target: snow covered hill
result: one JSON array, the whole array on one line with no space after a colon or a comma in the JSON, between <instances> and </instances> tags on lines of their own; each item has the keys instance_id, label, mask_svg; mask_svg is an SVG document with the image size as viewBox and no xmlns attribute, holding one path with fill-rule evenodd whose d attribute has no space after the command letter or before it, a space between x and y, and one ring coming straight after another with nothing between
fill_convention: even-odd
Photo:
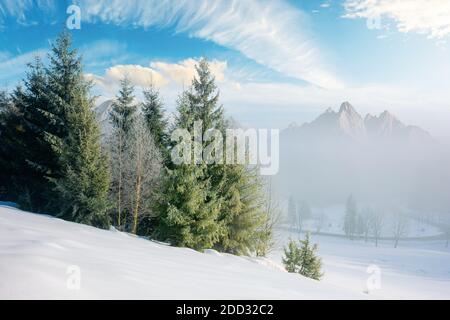
<instances>
[{"instance_id":1,"label":"snow covered hill","mask_svg":"<svg viewBox=\"0 0 450 320\"><path fill-rule=\"evenodd\" d=\"M93 298L106 299L365 299L367 295L339 287L332 284L327 284L284 272L277 264L266 259L254 259L218 253L211 250L201 253L188 249L171 247L112 230L108 231L22 211L10 207L0 206L0 299L89 299Z\"/></svg>"}]
</instances>

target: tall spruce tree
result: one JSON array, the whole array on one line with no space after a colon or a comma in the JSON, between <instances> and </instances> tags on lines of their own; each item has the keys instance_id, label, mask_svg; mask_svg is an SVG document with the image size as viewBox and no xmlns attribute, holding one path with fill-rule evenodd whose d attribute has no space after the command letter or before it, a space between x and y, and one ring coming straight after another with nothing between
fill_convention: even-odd
<instances>
[{"instance_id":1,"label":"tall spruce tree","mask_svg":"<svg viewBox=\"0 0 450 320\"><path fill-rule=\"evenodd\" d=\"M0 160L2 168L9 161L9 175L16 200L23 208L38 212L48 212L81 222L104 224L102 217L106 206L104 189L108 187L107 169L100 149L98 127L91 109L93 104L89 96L89 84L84 80L81 59L76 50L71 48L72 39L69 33L65 30L58 37L49 54L49 65L46 69L38 58L30 65L23 87L19 87L13 92L6 118L7 128L1 138L6 142L1 144Z\"/></svg>"},{"instance_id":2,"label":"tall spruce tree","mask_svg":"<svg viewBox=\"0 0 450 320\"><path fill-rule=\"evenodd\" d=\"M49 178L58 178L61 173L61 166L59 160L59 153L56 147L59 140L62 135L62 122L49 97L49 77L40 59L35 57L34 62L28 65L28 71L26 77L23 81L23 86L17 86L12 95L2 102L4 111L1 116L3 125L2 134L2 142L0 146L0 166L8 176L8 197L12 200L18 202L23 209L31 210L37 212L56 212L56 208L50 206L50 202L53 185L49 182Z\"/></svg>"},{"instance_id":3,"label":"tall spruce tree","mask_svg":"<svg viewBox=\"0 0 450 320\"><path fill-rule=\"evenodd\" d=\"M219 250L235 254L242 254L246 255L255 254L261 238L268 236L267 230L263 231L264 224L269 219L268 214L265 210L261 181L257 169L244 164L225 164L226 153L222 163L215 163L207 166L207 175L210 179L212 191L217 195L220 202L220 213L218 217L218 223L220 227L220 238L214 247ZM216 129L222 132L224 138L229 125L224 116L224 111L222 106L218 104L219 96L214 77L209 68L208 61L202 58L197 67L197 76L193 82L193 89L188 96L194 111L197 115L196 120L201 119L203 126L203 134L209 129ZM235 146L226 146L226 152L236 152ZM212 141L204 141L203 147L205 150Z\"/></svg>"},{"instance_id":4,"label":"tall spruce tree","mask_svg":"<svg viewBox=\"0 0 450 320\"><path fill-rule=\"evenodd\" d=\"M49 99L51 107L57 116L55 123L55 135L51 137L53 149L59 156L61 168L61 176L49 179L54 183L56 193L55 198L58 215L70 220L100 226L107 226L109 222L106 213L108 204L107 199L109 184L109 176L106 158L102 153L100 142L100 131L93 112L93 99L89 96L90 84L84 79L81 59L76 50L72 48L72 40L69 32L63 32L52 47L52 53L50 57L50 66L47 70Z\"/></svg>"},{"instance_id":5,"label":"tall spruce tree","mask_svg":"<svg viewBox=\"0 0 450 320\"><path fill-rule=\"evenodd\" d=\"M144 101L142 104L142 111L145 118L146 123L151 133L156 144L160 149L164 157L169 157L167 149L168 145L167 122L164 116L163 104L159 95L158 89L152 85L147 89L143 91L144 97Z\"/></svg>"},{"instance_id":6,"label":"tall spruce tree","mask_svg":"<svg viewBox=\"0 0 450 320\"><path fill-rule=\"evenodd\" d=\"M261 185L255 171L242 164L227 165L220 163L207 164L203 163L196 165L171 165L168 174L165 201L161 210L161 224L159 228L159 235L165 234L169 238L176 239L175 243L181 243L197 249L209 248L213 247L219 250L239 254L250 254L256 251L258 236L266 236L268 232L261 232L266 218L260 191ZM202 121L202 136L210 129L218 129L224 136L227 126L223 112L223 107L218 104L219 95L214 78L205 59L202 59L196 67L197 74L192 83L192 87L180 96L176 119L174 128L181 128L188 129L192 134L195 121ZM213 142L201 140L203 150L207 149Z\"/></svg>"},{"instance_id":7,"label":"tall spruce tree","mask_svg":"<svg viewBox=\"0 0 450 320\"><path fill-rule=\"evenodd\" d=\"M79 100L76 108L68 116L68 135L63 141L62 149L63 177L54 180L60 203L60 216L73 221L101 227L108 227L110 222L107 214L108 206L109 174L106 156L102 154L100 142L100 130L92 110L92 102L87 95L87 91L81 90L79 94Z\"/></svg>"},{"instance_id":8,"label":"tall spruce tree","mask_svg":"<svg viewBox=\"0 0 450 320\"><path fill-rule=\"evenodd\" d=\"M213 247L218 240L221 232L221 227L217 221L220 208L219 200L211 185L211 180L207 174L207 167L204 163L196 165L192 164L172 164L167 168L165 181L162 194L162 200L158 209L159 213L158 224L155 233L158 238L177 246L185 246L200 250ZM186 91L181 94L178 100L176 120L172 129L187 129L192 131L196 115L192 98L192 93Z\"/></svg>"}]
</instances>

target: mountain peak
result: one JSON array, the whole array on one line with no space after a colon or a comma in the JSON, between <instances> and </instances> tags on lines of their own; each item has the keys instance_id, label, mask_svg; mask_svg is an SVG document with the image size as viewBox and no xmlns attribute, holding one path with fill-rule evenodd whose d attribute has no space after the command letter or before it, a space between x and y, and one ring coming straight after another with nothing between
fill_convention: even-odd
<instances>
[{"instance_id":1,"label":"mountain peak","mask_svg":"<svg viewBox=\"0 0 450 320\"><path fill-rule=\"evenodd\" d=\"M380 114L379 118L385 120L392 120L390 121L396 120L398 121L396 117L391 113L388 111L386 110Z\"/></svg>"},{"instance_id":2,"label":"mountain peak","mask_svg":"<svg viewBox=\"0 0 450 320\"><path fill-rule=\"evenodd\" d=\"M340 107L339 113L345 113L343 112L350 113L355 113L356 112L353 106L347 101L346 101L342 103Z\"/></svg>"}]
</instances>

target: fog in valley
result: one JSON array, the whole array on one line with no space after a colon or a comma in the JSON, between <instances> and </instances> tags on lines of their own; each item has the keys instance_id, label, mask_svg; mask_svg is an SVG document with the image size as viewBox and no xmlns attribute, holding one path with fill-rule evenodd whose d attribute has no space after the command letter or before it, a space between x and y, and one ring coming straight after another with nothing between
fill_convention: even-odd
<instances>
[{"instance_id":1,"label":"fog in valley","mask_svg":"<svg viewBox=\"0 0 450 320\"><path fill-rule=\"evenodd\" d=\"M425 221L443 231L447 230L450 210L450 170L449 166L450 154L448 147L443 143L435 139L423 128L407 125L387 110L379 115L360 115L355 107L345 101L337 110L328 109L311 122L300 125L293 124L280 133L280 170L275 179L277 188L288 212L289 202L294 203L298 212L302 206L313 214L305 214L316 223L325 216L330 216L339 222L339 226L332 226L335 230L343 227L350 195L355 204L357 213L362 214L366 211L374 211L385 216L385 229L392 229L391 220L398 215L407 216L411 223ZM420 236L411 231L404 232L404 236ZM340 223L337 214L342 217Z\"/></svg>"}]
</instances>

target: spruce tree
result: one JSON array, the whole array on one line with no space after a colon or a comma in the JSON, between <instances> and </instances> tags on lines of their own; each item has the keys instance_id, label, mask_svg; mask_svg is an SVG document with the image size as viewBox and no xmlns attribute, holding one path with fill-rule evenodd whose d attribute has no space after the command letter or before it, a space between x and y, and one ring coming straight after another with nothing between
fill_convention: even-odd
<instances>
[{"instance_id":1,"label":"spruce tree","mask_svg":"<svg viewBox=\"0 0 450 320\"><path fill-rule=\"evenodd\" d=\"M225 126L223 106L218 105L219 93L216 86L214 77L209 68L209 62L205 59L201 59L196 68L197 76L193 78L192 86L192 90L188 92L188 97L190 104L190 108L195 116L195 120L201 120L203 124L203 134L209 129L215 128L213 129L223 130Z\"/></svg>"},{"instance_id":2,"label":"spruce tree","mask_svg":"<svg viewBox=\"0 0 450 320\"><path fill-rule=\"evenodd\" d=\"M91 109L93 104L89 96L89 85L84 81L81 59L76 50L71 48L72 39L69 33L65 30L58 37L49 54L49 66L45 67L39 59L30 64L23 88L19 87L13 92L6 118L6 130L2 131L2 139L5 143L1 143L0 162L2 167L7 167L15 196L14 200L18 201L22 208L38 212L51 213L81 222L94 223L103 223L102 215L106 206L104 191L108 186L107 169L100 151L98 127Z\"/></svg>"},{"instance_id":3,"label":"spruce tree","mask_svg":"<svg viewBox=\"0 0 450 320\"><path fill-rule=\"evenodd\" d=\"M120 127L126 135L128 133L132 126L135 119L135 113L138 107L133 103L134 99L134 88L129 78L126 77L120 81L120 90L115 102L114 102L112 106L112 110L110 115L112 123L115 128Z\"/></svg>"},{"instance_id":4,"label":"spruce tree","mask_svg":"<svg viewBox=\"0 0 450 320\"><path fill-rule=\"evenodd\" d=\"M81 90L77 107L74 111L68 114L68 137L64 139L62 148L63 178L53 180L55 184L61 209L60 214L63 218L80 223L88 224L100 227L108 227L110 222L107 214L108 206L109 175L106 157L102 154L100 142L100 130L92 110L92 101L88 99L86 91Z\"/></svg>"},{"instance_id":5,"label":"spruce tree","mask_svg":"<svg viewBox=\"0 0 450 320\"><path fill-rule=\"evenodd\" d=\"M223 226L224 232L215 248L229 253L241 255L250 255L253 253L262 252L265 250L261 246L262 242L270 242L271 232L265 228L266 224L270 218L269 213L266 209L264 195L261 189L262 183L257 171L259 168L251 168L241 165L234 165L232 166L224 166L225 174L223 185L219 189L223 195L223 201L221 213L219 217L219 221Z\"/></svg>"},{"instance_id":6,"label":"spruce tree","mask_svg":"<svg viewBox=\"0 0 450 320\"><path fill-rule=\"evenodd\" d=\"M9 167L9 162L4 163L3 160L3 147L2 147L5 143L5 135L7 134L9 123L8 125L9 120L12 115L12 109L11 100L7 91L2 89L0 92L0 155L0 201L11 200L12 198L10 187L11 185L10 173L8 173Z\"/></svg>"},{"instance_id":7,"label":"spruce tree","mask_svg":"<svg viewBox=\"0 0 450 320\"><path fill-rule=\"evenodd\" d=\"M290 240L287 247L285 247L284 252L284 256L282 260L285 267L288 272L294 273L298 273L302 275L319 281L323 274L321 270L322 266L321 259L317 256L317 252L318 248L317 244L311 245L310 239L310 235L311 234L307 233L304 240L300 240L298 245L296 241Z\"/></svg>"},{"instance_id":8,"label":"spruce tree","mask_svg":"<svg viewBox=\"0 0 450 320\"><path fill-rule=\"evenodd\" d=\"M167 150L168 144L167 125L167 121L164 116L163 104L161 100L159 95L159 91L152 85L147 89L143 91L144 97L144 101L142 104L142 108L143 114L145 118L146 123L150 131L157 146L158 146L165 157L169 157Z\"/></svg>"},{"instance_id":9,"label":"spruce tree","mask_svg":"<svg viewBox=\"0 0 450 320\"><path fill-rule=\"evenodd\" d=\"M93 99L89 96L90 86L84 79L81 59L76 50L72 48L72 40L69 32L63 32L52 47L52 53L50 57L50 66L47 70L49 100L52 109L57 116L54 122L55 135L50 137L54 151L59 155L61 170L60 176L49 178L54 183L56 193L54 197L57 201L55 205L59 216L73 221L106 227L109 223L106 212L108 206L107 197L109 185L109 176L106 158L102 153L100 142L100 131L93 112Z\"/></svg>"},{"instance_id":10,"label":"spruce tree","mask_svg":"<svg viewBox=\"0 0 450 320\"><path fill-rule=\"evenodd\" d=\"M321 259L317 255L318 245L316 244L311 245L309 231L306 235L304 240L300 240L301 244L300 253L300 263L298 273L302 275L316 280L320 280L323 275L322 270L321 272L322 264Z\"/></svg>"},{"instance_id":11,"label":"spruce tree","mask_svg":"<svg viewBox=\"0 0 450 320\"><path fill-rule=\"evenodd\" d=\"M156 237L164 241L169 241L172 245L189 247L199 250L213 247L219 238L221 228L217 221L220 205L216 194L211 186L211 181L207 175L207 168L205 164L184 164L176 165L172 164L166 171L166 177L161 196L162 200L157 208L159 213L158 225L155 231ZM184 91L178 100L177 114L173 129L181 128L192 130L195 115L193 111L193 105L189 97L190 93Z\"/></svg>"},{"instance_id":12,"label":"spruce tree","mask_svg":"<svg viewBox=\"0 0 450 320\"><path fill-rule=\"evenodd\" d=\"M261 180L257 173L257 169L243 164L227 164L215 163L207 166L206 174L210 179L212 191L220 202L220 213L218 217L218 223L220 227L220 239L215 245L216 249L234 254L242 254L246 255L255 254L262 238L268 236L267 230L263 230L265 223L269 218L264 206ZM197 77L193 80L192 91L187 95L197 120L202 120L204 134L207 130L213 128L222 132L222 136L225 137L228 124L224 117L223 105L219 105L219 92L215 83L215 79L210 70L207 60L202 59L197 66ZM211 141L204 141L203 149L207 148ZM235 152L228 148L228 152Z\"/></svg>"},{"instance_id":13,"label":"spruce tree","mask_svg":"<svg viewBox=\"0 0 450 320\"><path fill-rule=\"evenodd\" d=\"M49 94L49 77L40 59L36 58L33 63L29 64L26 77L23 81L23 86L18 86L14 91L11 96L6 99L2 99L3 111L1 116L3 125L2 134L2 142L0 146L0 166L8 176L8 195L12 201L16 201L24 209L39 212L53 213L57 210L50 206L53 185L49 182L49 178L58 178L61 173L61 168L57 146L62 133L63 126L58 113L51 101Z\"/></svg>"},{"instance_id":14,"label":"spruce tree","mask_svg":"<svg viewBox=\"0 0 450 320\"><path fill-rule=\"evenodd\" d=\"M284 248L284 256L282 259L282 261L285 267L286 271L290 273L294 273L298 271L298 267L300 264L300 255L301 257L300 249L297 244L294 240L290 239L287 247Z\"/></svg>"},{"instance_id":15,"label":"spruce tree","mask_svg":"<svg viewBox=\"0 0 450 320\"><path fill-rule=\"evenodd\" d=\"M217 218L219 211L219 207L214 194L211 194L209 182L204 176L204 168L200 166L182 164L172 170L168 169L166 176L166 183L164 187L165 197L162 210L162 214L159 218L159 224L156 233L158 238L165 241L169 241L172 245L193 248L197 250L212 248L219 238L220 232L220 227L217 222Z\"/></svg>"},{"instance_id":16,"label":"spruce tree","mask_svg":"<svg viewBox=\"0 0 450 320\"><path fill-rule=\"evenodd\" d=\"M242 164L231 164L218 163L208 164L203 163L195 165L169 165L167 186L164 190L164 201L161 210L159 234L172 235L168 238L176 239L175 243L181 243L199 249L212 247L218 250L238 254L248 254L255 253L260 242L258 237L265 237L268 233L263 229L267 214L264 209L261 193L261 182L255 171ZM209 128L219 130L224 137L227 127L227 123L224 118L223 107L218 104L219 95L214 78L205 59L202 59L196 67L197 74L192 83L192 87L181 95L179 99L175 124L173 129L180 128L186 129L192 133L195 121L202 121L202 137ZM203 150L207 149L213 141L206 141L202 140Z\"/></svg>"}]
</instances>

